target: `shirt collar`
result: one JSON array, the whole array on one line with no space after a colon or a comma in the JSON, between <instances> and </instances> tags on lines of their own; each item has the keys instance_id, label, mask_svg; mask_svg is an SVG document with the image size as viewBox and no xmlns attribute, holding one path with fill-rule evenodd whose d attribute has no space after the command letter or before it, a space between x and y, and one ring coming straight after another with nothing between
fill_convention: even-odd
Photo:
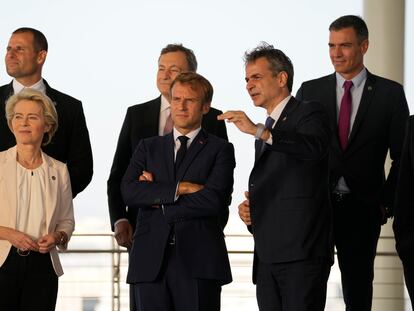
<instances>
[{"instance_id":1,"label":"shirt collar","mask_svg":"<svg viewBox=\"0 0 414 311\"><path fill-rule=\"evenodd\" d=\"M13 79L13 84L12 82L14 94L17 94L21 92L24 88L28 88L33 89L40 92L44 94L46 93L46 87L42 78L39 81L32 85L28 87L27 87L23 85L15 79Z\"/></svg>"},{"instance_id":2,"label":"shirt collar","mask_svg":"<svg viewBox=\"0 0 414 311\"><path fill-rule=\"evenodd\" d=\"M201 130L201 127L198 128L190 132L185 135L186 136L189 138L189 142L190 144L193 140L198 134ZM174 127L173 129L173 133L174 141L176 141L178 137L183 135Z\"/></svg>"},{"instance_id":3,"label":"shirt collar","mask_svg":"<svg viewBox=\"0 0 414 311\"><path fill-rule=\"evenodd\" d=\"M288 95L287 97L280 102L279 103L273 110L270 115L271 118L275 120L275 124L277 122L279 118L282 113L282 112L286 105L289 101L292 96L293 95Z\"/></svg>"},{"instance_id":4,"label":"shirt collar","mask_svg":"<svg viewBox=\"0 0 414 311\"><path fill-rule=\"evenodd\" d=\"M170 104L166 98L166 96L165 98L162 94L161 97L161 105L160 110L161 112L165 110L170 108Z\"/></svg>"},{"instance_id":5,"label":"shirt collar","mask_svg":"<svg viewBox=\"0 0 414 311\"><path fill-rule=\"evenodd\" d=\"M352 81L355 88L358 88L365 80L367 76L367 71L365 67L364 67L358 75L357 75L352 79L350 80ZM336 76L337 84L338 87L342 88L345 81L346 81L343 76L336 72Z\"/></svg>"}]
</instances>

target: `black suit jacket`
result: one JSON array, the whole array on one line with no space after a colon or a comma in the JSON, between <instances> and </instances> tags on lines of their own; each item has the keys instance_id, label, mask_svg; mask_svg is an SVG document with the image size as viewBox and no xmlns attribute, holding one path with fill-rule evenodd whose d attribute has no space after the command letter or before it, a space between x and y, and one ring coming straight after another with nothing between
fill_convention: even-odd
<instances>
[{"instance_id":1,"label":"black suit jacket","mask_svg":"<svg viewBox=\"0 0 414 311\"><path fill-rule=\"evenodd\" d=\"M251 228L254 238L256 255L260 261L268 263L281 263L314 258L321 258L332 259L333 249L331 235L331 211L329 201L328 166L328 148L330 137L329 127L327 114L322 106L316 102L298 102L293 96L287 104L272 131L273 144L265 147L264 151L260 153L261 141L256 141L256 160L249 179L249 193L252 224ZM257 264L256 259L254 265L253 279L255 282L255 269Z\"/></svg>"},{"instance_id":2,"label":"black suit jacket","mask_svg":"<svg viewBox=\"0 0 414 311\"><path fill-rule=\"evenodd\" d=\"M393 226L396 242L396 247L399 255L404 262L409 262L413 263L414 257L414 194L414 116L411 116L407 124L407 128L401 160L399 174L399 178L396 190L396 198L394 212L394 221Z\"/></svg>"},{"instance_id":3,"label":"black suit jacket","mask_svg":"<svg viewBox=\"0 0 414 311\"><path fill-rule=\"evenodd\" d=\"M350 135L347 148L344 153L340 147L337 128L337 108L336 85L336 75L332 74L315 80L304 82L298 91L296 98L306 100L318 100L325 106L329 113L332 136L330 147L330 177L331 191L335 188L340 177L343 176L352 193L357 196L369 206L384 206L392 209L399 162L404 134L405 123L408 115L408 108L403 88L399 83L368 73L361 100ZM384 163L389 148L390 156L393 161L387 180L385 180Z\"/></svg>"},{"instance_id":4,"label":"black suit jacket","mask_svg":"<svg viewBox=\"0 0 414 311\"><path fill-rule=\"evenodd\" d=\"M50 156L62 162L66 163L69 171L73 197L85 189L92 179L93 171L93 161L90 140L85 118L81 102L76 99L51 88L47 82L43 80L46 87L46 94L53 102L57 111L58 117L58 128L51 142L41 149ZM12 83L0 87L0 103L3 113L0 114L0 151L6 150L16 144L14 136L8 127L5 115L5 103L10 96L13 95L13 88Z\"/></svg>"},{"instance_id":5,"label":"black suit jacket","mask_svg":"<svg viewBox=\"0 0 414 311\"><path fill-rule=\"evenodd\" d=\"M175 241L175 250L178 257L193 278L197 278L218 280L223 284L231 282L231 272L223 233L219 219L219 215L228 208L228 198L232 192L233 182L233 171L235 166L234 151L232 144L202 130L195 138L187 151L186 155L176 175L174 173L174 148L173 135L158 136L141 140L135 152L127 169L121 185L123 197L128 207L139 211L130 257L130 261L127 282L130 283L154 281L159 274L163 261L170 230L170 225L174 223ZM177 183L181 181L187 181L205 185L204 189L192 194L180 196L175 202ZM144 170L151 172L154 177L154 182L140 182L137 178ZM164 208L153 208L152 205L160 205Z\"/></svg>"},{"instance_id":6,"label":"black suit jacket","mask_svg":"<svg viewBox=\"0 0 414 311\"><path fill-rule=\"evenodd\" d=\"M120 133L116 150L109 178L107 184L108 204L112 230L114 229L114 223L119 219L124 218L128 219L132 226L135 227L136 215L136 210L127 210L126 205L123 201L120 190L121 181L134 151L141 139L154 136L158 136L159 124L159 118L161 102L161 96L145 103L129 107ZM227 140L227 135L225 123L217 120L217 115L221 114L221 111L211 108L209 112L203 118L202 127L208 132Z\"/></svg>"}]
</instances>

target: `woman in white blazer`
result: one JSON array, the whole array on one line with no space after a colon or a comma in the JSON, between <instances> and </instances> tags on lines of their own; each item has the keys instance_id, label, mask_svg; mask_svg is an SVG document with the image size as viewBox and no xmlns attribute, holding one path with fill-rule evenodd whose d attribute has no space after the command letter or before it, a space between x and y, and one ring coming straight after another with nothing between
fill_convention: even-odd
<instances>
[{"instance_id":1,"label":"woman in white blazer","mask_svg":"<svg viewBox=\"0 0 414 311\"><path fill-rule=\"evenodd\" d=\"M8 125L16 139L16 146L0 153L0 296L0 310L55 310L58 286L58 277L64 273L58 257L57 248L65 250L74 228L74 217L70 180L66 165L46 155L41 149L41 145L49 143L58 126L56 110L50 99L38 91L27 89L10 97L6 104L6 116Z\"/></svg>"}]
</instances>

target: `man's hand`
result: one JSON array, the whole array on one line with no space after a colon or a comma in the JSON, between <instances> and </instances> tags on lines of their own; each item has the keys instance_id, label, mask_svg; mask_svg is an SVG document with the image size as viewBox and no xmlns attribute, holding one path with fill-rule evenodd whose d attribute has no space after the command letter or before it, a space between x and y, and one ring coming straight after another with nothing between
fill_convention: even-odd
<instances>
[{"instance_id":1,"label":"man's hand","mask_svg":"<svg viewBox=\"0 0 414 311\"><path fill-rule=\"evenodd\" d=\"M227 122L230 122L235 124L239 130L243 132L254 136L255 135L257 130L257 126L253 123L243 111L228 111L218 116L217 117L218 120L227 120Z\"/></svg>"},{"instance_id":2,"label":"man's hand","mask_svg":"<svg viewBox=\"0 0 414 311\"><path fill-rule=\"evenodd\" d=\"M118 244L119 245L127 248L130 249L132 245L132 241L133 229L130 223L126 220L125 221L121 221L116 224L114 232L115 238Z\"/></svg>"},{"instance_id":3,"label":"man's hand","mask_svg":"<svg viewBox=\"0 0 414 311\"><path fill-rule=\"evenodd\" d=\"M152 182L154 181L152 173L148 172L144 170L140 176L139 177L139 181L143 181Z\"/></svg>"},{"instance_id":4,"label":"man's hand","mask_svg":"<svg viewBox=\"0 0 414 311\"><path fill-rule=\"evenodd\" d=\"M389 217L390 217L390 213L389 209L381 204L380 207L381 215L382 217L381 221L381 225L382 225L386 224Z\"/></svg>"},{"instance_id":5,"label":"man's hand","mask_svg":"<svg viewBox=\"0 0 414 311\"><path fill-rule=\"evenodd\" d=\"M241 219L247 226L251 225L250 209L249 198L249 192L246 191L245 194L246 200L241 203L238 208L239 210L239 215Z\"/></svg>"},{"instance_id":6,"label":"man's hand","mask_svg":"<svg viewBox=\"0 0 414 311\"><path fill-rule=\"evenodd\" d=\"M204 187L204 185L188 182L180 182L178 187L177 194L177 195L181 195L190 194L197 192L203 189Z\"/></svg>"}]
</instances>

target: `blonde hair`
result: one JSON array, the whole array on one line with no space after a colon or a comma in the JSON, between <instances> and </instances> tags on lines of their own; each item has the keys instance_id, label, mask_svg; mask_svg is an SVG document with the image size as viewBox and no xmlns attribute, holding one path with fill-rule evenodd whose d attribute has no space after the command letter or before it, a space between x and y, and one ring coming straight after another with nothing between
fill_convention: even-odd
<instances>
[{"instance_id":1,"label":"blonde hair","mask_svg":"<svg viewBox=\"0 0 414 311\"><path fill-rule=\"evenodd\" d=\"M19 93L12 96L7 100L6 105L6 117L9 128L12 130L12 120L14 116L15 112L14 110L17 103L23 100L33 101L40 105L45 120L45 124L49 126L49 131L45 133L42 143L43 146L49 144L58 127L58 118L56 110L54 105L49 97L38 91L29 88L25 89Z\"/></svg>"}]
</instances>

